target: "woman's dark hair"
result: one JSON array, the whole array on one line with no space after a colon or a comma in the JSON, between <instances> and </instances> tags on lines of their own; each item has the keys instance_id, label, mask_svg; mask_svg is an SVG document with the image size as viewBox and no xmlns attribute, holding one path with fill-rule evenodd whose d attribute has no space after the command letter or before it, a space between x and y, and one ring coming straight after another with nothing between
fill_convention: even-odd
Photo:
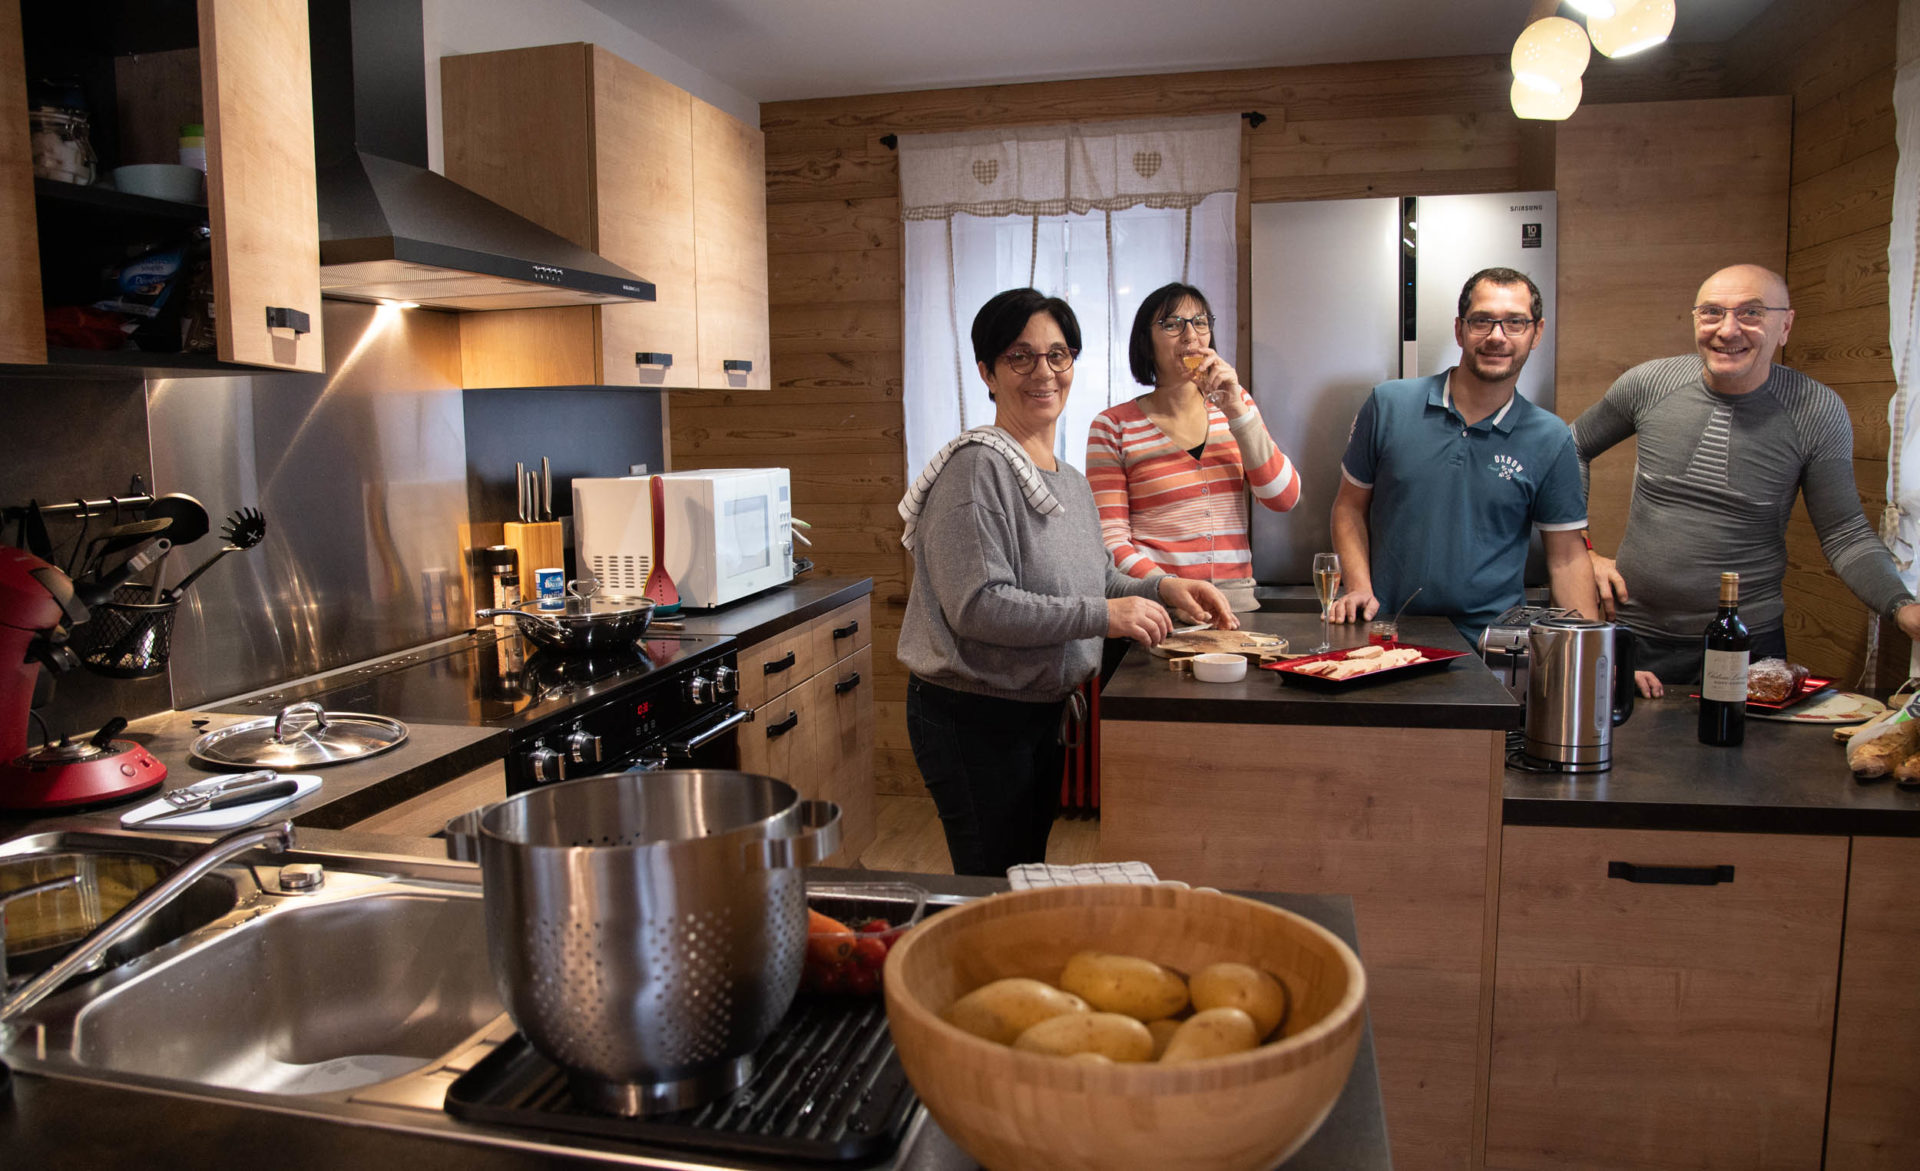
<instances>
[{"instance_id":1,"label":"woman's dark hair","mask_svg":"<svg viewBox=\"0 0 1920 1171\"><path fill-rule=\"evenodd\" d=\"M1067 347L1077 356L1081 349L1081 333L1075 314L1066 301L1057 297L1049 297L1032 288L1019 288L1000 292L983 305L974 318L971 329L971 338L976 361L991 370L995 361L1018 339L1035 313L1047 312L1061 329Z\"/></svg>"},{"instance_id":2,"label":"woman's dark hair","mask_svg":"<svg viewBox=\"0 0 1920 1171\"><path fill-rule=\"evenodd\" d=\"M1136 314L1132 327L1128 349L1129 367L1137 383L1148 386L1156 386L1157 378L1152 333L1161 317L1178 301L1189 298L1199 303L1206 315L1212 316L1210 305L1199 289L1181 282L1171 282L1148 294Z\"/></svg>"}]
</instances>

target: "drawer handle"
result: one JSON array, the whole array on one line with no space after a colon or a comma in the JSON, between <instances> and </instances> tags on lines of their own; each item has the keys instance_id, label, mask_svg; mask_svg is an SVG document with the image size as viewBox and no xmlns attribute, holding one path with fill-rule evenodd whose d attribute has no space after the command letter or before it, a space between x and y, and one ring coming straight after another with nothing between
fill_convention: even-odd
<instances>
[{"instance_id":1,"label":"drawer handle","mask_svg":"<svg viewBox=\"0 0 1920 1171\"><path fill-rule=\"evenodd\" d=\"M722 362L723 373L750 373L753 368L752 360L736 359L727 359Z\"/></svg>"},{"instance_id":2,"label":"drawer handle","mask_svg":"<svg viewBox=\"0 0 1920 1171\"><path fill-rule=\"evenodd\" d=\"M673 366L673 357L672 353L654 352L636 352L635 357L636 365L645 366L657 366L669 368Z\"/></svg>"},{"instance_id":3,"label":"drawer handle","mask_svg":"<svg viewBox=\"0 0 1920 1171\"><path fill-rule=\"evenodd\" d=\"M796 710L790 710L787 717L783 720L767 727L766 734L769 739L776 738L793 729L798 724L798 715Z\"/></svg>"},{"instance_id":4,"label":"drawer handle","mask_svg":"<svg viewBox=\"0 0 1920 1171\"><path fill-rule=\"evenodd\" d=\"M1674 867L1639 865L1628 862L1610 861L1607 867L1607 876L1637 883L1689 885L1713 885L1733 882L1735 868L1731 865L1692 867Z\"/></svg>"},{"instance_id":5,"label":"drawer handle","mask_svg":"<svg viewBox=\"0 0 1920 1171\"><path fill-rule=\"evenodd\" d=\"M848 678L835 683L833 691L837 694L844 694L860 686L861 678L858 672L854 672Z\"/></svg>"},{"instance_id":6,"label":"drawer handle","mask_svg":"<svg viewBox=\"0 0 1920 1171\"><path fill-rule=\"evenodd\" d=\"M838 640L851 637L859 631L859 622L855 620L845 626L833 629L832 636L834 640Z\"/></svg>"},{"instance_id":7,"label":"drawer handle","mask_svg":"<svg viewBox=\"0 0 1920 1171\"><path fill-rule=\"evenodd\" d=\"M310 332L310 317L308 313L287 307L266 306L267 329L287 329L296 334L304 334Z\"/></svg>"},{"instance_id":8,"label":"drawer handle","mask_svg":"<svg viewBox=\"0 0 1920 1171\"><path fill-rule=\"evenodd\" d=\"M794 666L796 662L796 653L791 649L782 659L766 662L763 666L764 674L769 676L780 673Z\"/></svg>"}]
</instances>

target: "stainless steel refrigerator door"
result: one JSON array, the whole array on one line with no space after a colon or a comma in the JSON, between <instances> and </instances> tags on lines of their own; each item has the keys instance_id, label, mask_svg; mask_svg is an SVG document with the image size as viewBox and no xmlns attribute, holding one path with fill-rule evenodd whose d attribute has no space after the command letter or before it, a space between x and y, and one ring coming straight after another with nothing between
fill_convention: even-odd
<instances>
[{"instance_id":1,"label":"stainless steel refrigerator door","mask_svg":"<svg viewBox=\"0 0 1920 1171\"><path fill-rule=\"evenodd\" d=\"M1466 279L1481 269L1498 266L1513 268L1531 277L1543 294L1545 327L1519 379L1518 390L1533 403L1554 410L1555 329L1556 209L1554 191L1419 197L1417 201L1416 234L1417 278L1416 355L1407 376L1426 376L1457 365L1461 352L1453 333L1459 294Z\"/></svg>"}]
</instances>

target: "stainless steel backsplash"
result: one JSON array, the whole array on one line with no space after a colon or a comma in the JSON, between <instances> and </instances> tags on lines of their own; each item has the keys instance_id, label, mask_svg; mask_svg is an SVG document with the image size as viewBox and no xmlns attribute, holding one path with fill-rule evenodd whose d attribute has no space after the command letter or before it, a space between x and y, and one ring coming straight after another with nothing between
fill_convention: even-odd
<instances>
[{"instance_id":1,"label":"stainless steel backsplash","mask_svg":"<svg viewBox=\"0 0 1920 1171\"><path fill-rule=\"evenodd\" d=\"M267 538L257 549L229 555L195 583L180 606L171 661L172 704L181 709L442 637L469 627L464 562L468 513L458 320L449 314L327 301L323 313L328 375L280 374L148 381L147 405L156 492L185 492L205 503L215 526L207 538L171 554L165 573L170 585L221 547L221 521L241 507L259 508L267 520Z\"/></svg>"}]
</instances>

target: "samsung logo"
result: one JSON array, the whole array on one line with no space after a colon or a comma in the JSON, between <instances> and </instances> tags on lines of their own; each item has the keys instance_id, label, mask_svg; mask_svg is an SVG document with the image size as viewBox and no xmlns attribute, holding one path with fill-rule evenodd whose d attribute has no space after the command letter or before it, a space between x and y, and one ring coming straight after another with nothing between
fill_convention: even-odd
<instances>
[{"instance_id":1,"label":"samsung logo","mask_svg":"<svg viewBox=\"0 0 1920 1171\"><path fill-rule=\"evenodd\" d=\"M1543 205L1535 204L1528 205L1510 205L1509 211L1514 212L1543 210Z\"/></svg>"}]
</instances>

